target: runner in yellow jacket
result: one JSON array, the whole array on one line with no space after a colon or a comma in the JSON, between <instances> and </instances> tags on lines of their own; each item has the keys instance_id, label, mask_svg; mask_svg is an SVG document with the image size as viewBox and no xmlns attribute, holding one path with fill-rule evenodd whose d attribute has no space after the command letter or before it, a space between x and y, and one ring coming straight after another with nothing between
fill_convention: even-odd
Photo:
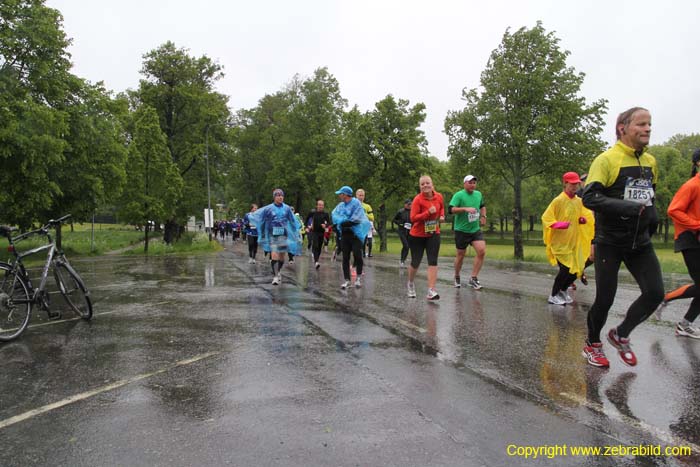
<instances>
[{"instance_id":1,"label":"runner in yellow jacket","mask_svg":"<svg viewBox=\"0 0 700 467\"><path fill-rule=\"evenodd\" d=\"M558 305L565 305L573 301L567 292L567 288L576 278L581 276L587 259L590 253L590 247L594 234L594 218L592 212L583 206L582 201L576 194L581 180L576 172L568 172L563 175L564 190L550 204L542 216L543 237L549 262L553 265L559 265L559 272L556 276L548 303Z\"/></svg>"}]
</instances>

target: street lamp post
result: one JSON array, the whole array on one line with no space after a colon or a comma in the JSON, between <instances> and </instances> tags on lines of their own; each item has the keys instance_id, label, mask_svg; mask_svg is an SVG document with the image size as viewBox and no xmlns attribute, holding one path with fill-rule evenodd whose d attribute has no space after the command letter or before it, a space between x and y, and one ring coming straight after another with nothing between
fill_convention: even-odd
<instances>
[{"instance_id":1,"label":"street lamp post","mask_svg":"<svg viewBox=\"0 0 700 467\"><path fill-rule=\"evenodd\" d=\"M208 126L207 124L205 134L205 155L206 165L207 187L208 205L207 216L205 217L209 217L211 210L211 204L210 181L209 164L208 147L209 124ZM209 223L208 223L206 218L204 223L206 224L210 224L208 228L209 240L211 243L212 239L213 215L212 215Z\"/></svg>"}]
</instances>

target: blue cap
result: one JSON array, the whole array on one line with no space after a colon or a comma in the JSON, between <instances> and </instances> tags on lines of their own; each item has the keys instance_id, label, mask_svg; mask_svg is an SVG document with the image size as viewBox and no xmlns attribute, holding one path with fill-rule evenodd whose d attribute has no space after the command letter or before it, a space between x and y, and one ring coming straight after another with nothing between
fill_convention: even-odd
<instances>
[{"instance_id":1,"label":"blue cap","mask_svg":"<svg viewBox=\"0 0 700 467\"><path fill-rule=\"evenodd\" d=\"M339 190L334 193L337 195L344 194L350 196L354 195L353 194L353 192L352 188L346 185L347 186L342 186Z\"/></svg>"}]
</instances>

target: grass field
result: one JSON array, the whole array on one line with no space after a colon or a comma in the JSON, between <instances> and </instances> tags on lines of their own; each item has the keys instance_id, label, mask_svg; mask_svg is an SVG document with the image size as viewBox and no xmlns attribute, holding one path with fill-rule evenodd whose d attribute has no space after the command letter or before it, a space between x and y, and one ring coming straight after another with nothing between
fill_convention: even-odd
<instances>
[{"instance_id":1,"label":"grass field","mask_svg":"<svg viewBox=\"0 0 700 467\"><path fill-rule=\"evenodd\" d=\"M133 246L135 247L123 253L128 254L143 254L144 250L142 245L136 246L144 240L144 232L135 230L132 226L108 224L96 224L93 236L92 224L75 224L72 232L70 226L64 226L62 230L62 247L68 257L83 256L99 256L111 252L123 250ZM151 232L149 246L149 255L212 252L219 251L222 247L216 242L209 243L206 234L185 233L178 243L172 246L165 245L161 240L163 233ZM19 251L25 251L44 244L46 240L40 237L33 237L21 242L17 246ZM8 241L3 237L0 241L0 261L5 261L11 256L7 249ZM44 260L38 257L30 258L31 262ZM53 237L56 232L51 232Z\"/></svg>"},{"instance_id":2,"label":"grass field","mask_svg":"<svg viewBox=\"0 0 700 467\"><path fill-rule=\"evenodd\" d=\"M687 269L680 253L674 253L672 243L655 242L655 250L660 262L663 272L672 273L686 273ZM504 261L514 261L514 250L512 239L490 238L486 236L487 248L486 255L487 259L494 259ZM543 263L548 263L545 252L545 246L539 241L534 239L537 235L531 235L529 240L524 246L524 262ZM454 257L456 253L451 232L447 234L442 234L440 254L441 257ZM388 237L387 254L400 256L401 244L398 236L390 232ZM379 240L377 236L374 240L373 252L379 253ZM471 248L467 248L467 257L473 257L475 251Z\"/></svg>"},{"instance_id":3,"label":"grass field","mask_svg":"<svg viewBox=\"0 0 700 467\"><path fill-rule=\"evenodd\" d=\"M143 241L144 232L135 230L132 226L109 224L95 224L93 241L92 224L74 224L72 232L70 226L63 226L63 249L69 257L82 256L98 256L135 246L123 254L144 254L143 246L138 244ZM170 247L161 241L162 233L153 232L149 244L149 255L204 253L220 251L223 247L217 242L209 242L206 233L186 233L180 240ZM672 243L655 242L655 248L664 272L671 273L686 273L686 268L681 255L674 253ZM514 261L512 238L501 239L498 234L487 234L487 259ZM538 263L547 263L544 247L541 242L541 231L525 232L524 258L525 262ZM447 257L455 257L455 251L451 227L446 223L443 228L440 256ZM399 256L402 248L396 232L390 231L388 237L388 251L384 254ZM38 237L19 244L21 252L43 244L43 240ZM10 255L7 251L7 240L3 238L0 241L0 261L6 261ZM373 253L379 254L379 237L376 236ZM474 250L468 247L467 256L473 257ZM35 261L44 261L40 258L31 258Z\"/></svg>"}]
</instances>

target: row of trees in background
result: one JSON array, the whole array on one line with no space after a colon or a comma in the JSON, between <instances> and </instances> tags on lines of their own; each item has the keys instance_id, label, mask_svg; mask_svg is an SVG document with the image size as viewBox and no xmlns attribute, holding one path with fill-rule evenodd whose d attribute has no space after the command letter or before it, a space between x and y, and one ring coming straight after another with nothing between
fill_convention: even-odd
<instances>
[{"instance_id":1,"label":"row of trees in background","mask_svg":"<svg viewBox=\"0 0 700 467\"><path fill-rule=\"evenodd\" d=\"M229 134L226 128L230 115L226 97L214 91L215 82L222 77L221 68L206 57L194 58L169 42L145 55L138 88L116 95L105 89L102 83L92 84L72 74L68 47L70 43L62 29L62 17L57 10L46 7L43 0L8 0L0 4L0 182L0 219L25 229L35 223L70 212L76 220L88 220L97 209L108 207L117 212L121 221L149 226L149 220L174 226L188 216L201 211L206 204L204 159L205 135L210 136L214 147L221 146ZM215 162L223 162L215 149Z\"/></svg>"},{"instance_id":2,"label":"row of trees in background","mask_svg":"<svg viewBox=\"0 0 700 467\"><path fill-rule=\"evenodd\" d=\"M324 67L307 77L297 75L279 91L263 96L254 108L231 111L227 97L214 90L224 69L206 56L195 57L169 41L144 55L139 86L116 95L99 83L92 84L72 74L60 13L44 5L44 0L6 0L0 6L0 221L28 228L32 223L71 212L77 220L88 220L97 209L112 209L122 221L149 226L149 219L166 225L165 239L170 240L189 216L200 216L207 204L207 165L212 178L212 203L223 203L242 215L250 203L267 204L275 187L284 188L287 202L304 213L321 197L332 208L338 186L364 187L378 217L377 227L385 250L387 221L405 198L416 194L419 174L428 173L447 200L461 187L464 174L476 173L491 216L507 216L513 219L515 258L522 258L522 212L541 212L561 189L560 174L570 170L585 172L593 157L605 147L600 135L607 103L603 98L589 104L579 95L584 76L566 64L569 52L559 49L559 40L540 25L507 32L487 63L478 88L463 90L463 108L448 113L444 126L450 142L447 162L430 156L421 126L426 118L426 105L388 95L366 112L348 104L335 77ZM700 135L677 135L663 145L650 148L659 161L660 181L656 192L661 214L690 170L689 153L700 144Z\"/></svg>"},{"instance_id":3,"label":"row of trees in background","mask_svg":"<svg viewBox=\"0 0 700 467\"><path fill-rule=\"evenodd\" d=\"M376 104L373 110L361 112L356 106L348 110L346 100L342 98L337 80L324 68L320 68L308 79L295 78L285 89L263 98L255 108L238 112L234 120L234 165L227 178L228 199L268 204L275 186L286 190L286 202L303 211L314 207L317 198L325 198L333 207L334 193L342 184L365 189L378 215L377 227L382 238L382 248L386 248L387 205L396 205L401 198L416 193L418 176L430 171L440 163L428 156L425 137L419 126L425 121L425 106L420 103L411 106L408 101L389 95ZM236 203L235 208L247 208Z\"/></svg>"}]
</instances>

